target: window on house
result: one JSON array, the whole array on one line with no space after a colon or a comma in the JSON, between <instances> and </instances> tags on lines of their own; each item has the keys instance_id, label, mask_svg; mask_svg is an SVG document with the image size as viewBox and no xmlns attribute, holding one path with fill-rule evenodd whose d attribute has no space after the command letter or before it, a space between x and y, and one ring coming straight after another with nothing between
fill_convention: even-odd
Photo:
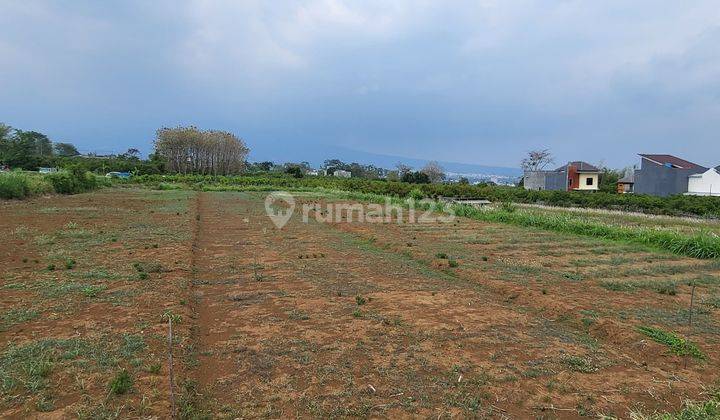
<instances>
[{"instance_id":1,"label":"window on house","mask_svg":"<svg viewBox=\"0 0 720 420\"><path fill-rule=\"evenodd\" d=\"M592 177L588 177L587 179L586 177L586 185L588 186L592 186L593 184L593 179Z\"/></svg>"}]
</instances>

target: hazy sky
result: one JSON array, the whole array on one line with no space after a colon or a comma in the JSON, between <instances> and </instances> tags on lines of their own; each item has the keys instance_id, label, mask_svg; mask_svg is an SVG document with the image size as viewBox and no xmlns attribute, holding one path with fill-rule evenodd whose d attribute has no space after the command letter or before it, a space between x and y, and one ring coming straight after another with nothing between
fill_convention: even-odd
<instances>
[{"instance_id":1,"label":"hazy sky","mask_svg":"<svg viewBox=\"0 0 720 420\"><path fill-rule=\"evenodd\" d=\"M517 166L527 149L550 147L559 162L575 159L621 167L636 162L636 153L673 153L705 165L720 165L720 4L716 1L391 1L178 1L79 1L0 0L0 121L19 128L41 130L57 141L74 141L82 150L121 151L133 146L149 152L156 128L181 124L229 130L246 139L256 159L293 160L300 152L325 157L323 145L333 145L373 153L502 166Z\"/></svg>"}]
</instances>

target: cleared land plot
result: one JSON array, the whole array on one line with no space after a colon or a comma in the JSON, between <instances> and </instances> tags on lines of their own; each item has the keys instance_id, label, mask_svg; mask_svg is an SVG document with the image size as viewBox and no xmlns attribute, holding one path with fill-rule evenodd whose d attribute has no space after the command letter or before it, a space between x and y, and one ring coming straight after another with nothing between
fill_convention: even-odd
<instances>
[{"instance_id":1,"label":"cleared land plot","mask_svg":"<svg viewBox=\"0 0 720 420\"><path fill-rule=\"evenodd\" d=\"M0 416L22 417L46 410L70 416L96 417L119 412L121 416L168 415L165 310L181 315L175 345L179 411L182 416L257 417L410 416L431 417L466 416L567 418L602 414L626 417L630 411L676 411L685 399L704 400L719 378L720 298L720 265L713 261L690 259L631 245L460 218L449 224L347 223L303 223L298 211L283 229L277 229L266 215L262 193L117 190L2 205L0 227L10 239L0 246L2 322L0 330ZM696 345L702 357L677 355L688 349L660 343L637 329L643 325L681 335ZM133 381L126 393L109 392L125 370ZM697 283L693 326L689 326L690 279ZM299 201L326 205L330 199L306 193Z\"/></svg>"}]
</instances>

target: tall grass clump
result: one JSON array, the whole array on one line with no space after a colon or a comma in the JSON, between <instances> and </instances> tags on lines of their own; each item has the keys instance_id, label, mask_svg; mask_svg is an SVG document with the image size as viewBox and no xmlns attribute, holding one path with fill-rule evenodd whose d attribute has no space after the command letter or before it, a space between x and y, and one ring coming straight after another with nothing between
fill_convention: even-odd
<instances>
[{"instance_id":1,"label":"tall grass clump","mask_svg":"<svg viewBox=\"0 0 720 420\"><path fill-rule=\"evenodd\" d=\"M656 230L648 228L612 226L593 221L580 219L565 215L556 215L538 214L516 211L510 212L503 209L495 210L481 210L467 205L455 206L455 214L485 221L511 224L521 226L532 227L564 233L568 233L619 241L630 242L667 250L676 254L702 259L709 259L720 258L720 237L710 232L702 232L697 234L689 235L667 230Z\"/></svg>"},{"instance_id":2,"label":"tall grass clump","mask_svg":"<svg viewBox=\"0 0 720 420\"><path fill-rule=\"evenodd\" d=\"M10 172L8 173L0 173L0 198L9 199L21 199L27 197L30 191L28 176L19 172Z\"/></svg>"}]
</instances>

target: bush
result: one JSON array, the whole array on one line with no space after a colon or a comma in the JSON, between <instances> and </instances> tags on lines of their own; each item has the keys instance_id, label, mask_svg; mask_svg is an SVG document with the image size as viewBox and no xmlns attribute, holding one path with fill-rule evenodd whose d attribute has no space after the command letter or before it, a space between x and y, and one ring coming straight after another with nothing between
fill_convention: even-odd
<instances>
[{"instance_id":1,"label":"bush","mask_svg":"<svg viewBox=\"0 0 720 420\"><path fill-rule=\"evenodd\" d=\"M425 193L424 195L423 191L418 188L414 188L408 193L408 197L413 199L414 200L421 200L425 198Z\"/></svg>"},{"instance_id":2,"label":"bush","mask_svg":"<svg viewBox=\"0 0 720 420\"><path fill-rule=\"evenodd\" d=\"M105 182L98 181L98 178L92 174L84 171L81 167L75 166L66 171L56 173L48 175L47 177L56 192L60 194L73 194L85 192L96 188Z\"/></svg>"},{"instance_id":3,"label":"bush","mask_svg":"<svg viewBox=\"0 0 720 420\"><path fill-rule=\"evenodd\" d=\"M30 188L28 176L24 174L15 172L7 173L0 174L0 198L9 199L22 199L29 195Z\"/></svg>"}]
</instances>

